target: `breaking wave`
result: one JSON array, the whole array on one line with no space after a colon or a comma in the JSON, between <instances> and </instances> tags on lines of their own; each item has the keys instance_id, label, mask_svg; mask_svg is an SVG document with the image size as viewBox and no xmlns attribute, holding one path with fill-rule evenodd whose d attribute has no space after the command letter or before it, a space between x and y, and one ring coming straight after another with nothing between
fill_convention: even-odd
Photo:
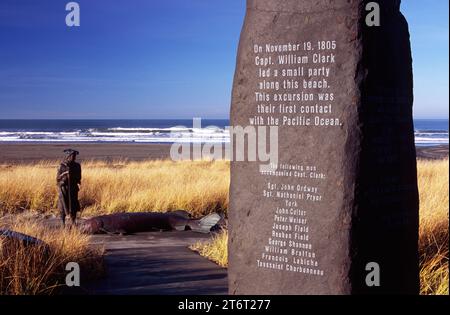
<instances>
[{"instance_id":1,"label":"breaking wave","mask_svg":"<svg viewBox=\"0 0 450 315\"><path fill-rule=\"evenodd\" d=\"M0 141L7 142L125 142L148 143L198 142L229 142L229 132L224 128L195 128L179 127L178 126L167 128L129 128L119 127L100 129L91 129L60 132L36 131L0 131Z\"/></svg>"},{"instance_id":2,"label":"breaking wave","mask_svg":"<svg viewBox=\"0 0 450 315\"><path fill-rule=\"evenodd\" d=\"M230 137L227 128L221 127L192 128L181 126L176 126L164 128L152 127L119 127L99 128L92 128L58 131L53 130L49 131L29 130L24 129L20 130L0 130L0 142L108 142L139 143L171 143L176 142L207 143L229 143ZM448 130L429 129L415 129L415 141L416 145L436 145L449 144L449 135Z\"/></svg>"}]
</instances>

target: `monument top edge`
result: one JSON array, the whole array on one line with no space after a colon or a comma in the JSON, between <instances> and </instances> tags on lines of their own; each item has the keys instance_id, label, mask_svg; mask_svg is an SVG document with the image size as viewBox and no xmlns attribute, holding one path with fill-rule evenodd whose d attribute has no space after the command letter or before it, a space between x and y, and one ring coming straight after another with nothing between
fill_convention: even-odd
<instances>
[{"instance_id":1,"label":"monument top edge","mask_svg":"<svg viewBox=\"0 0 450 315\"><path fill-rule=\"evenodd\" d=\"M359 8L364 6L371 1L367 0L247 0L247 9L260 11L288 13L315 13L324 11L341 10L347 9L350 10L356 10ZM378 0L377 2L380 6L381 10L398 11L400 10L400 6L401 0Z\"/></svg>"}]
</instances>

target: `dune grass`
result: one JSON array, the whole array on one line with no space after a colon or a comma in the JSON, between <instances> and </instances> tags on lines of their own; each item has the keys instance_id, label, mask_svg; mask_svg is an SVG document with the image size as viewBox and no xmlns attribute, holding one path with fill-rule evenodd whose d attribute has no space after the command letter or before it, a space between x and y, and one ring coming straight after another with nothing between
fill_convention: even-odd
<instances>
[{"instance_id":1,"label":"dune grass","mask_svg":"<svg viewBox=\"0 0 450 315\"><path fill-rule=\"evenodd\" d=\"M225 212L228 206L229 162L223 161L212 162L208 161L184 161L180 162L162 161L129 162L125 161L107 162L92 162L82 163L83 179L79 198L84 215L105 214L124 211L130 212L149 211L167 211L181 209L188 211L195 216L203 215L213 212ZM26 209L38 211L43 213L54 212L57 204L57 194L55 182L57 162L41 162L34 165L0 166L0 211L12 213Z\"/></svg>"},{"instance_id":2,"label":"dune grass","mask_svg":"<svg viewBox=\"0 0 450 315\"><path fill-rule=\"evenodd\" d=\"M37 238L45 242L49 247L39 245L31 246L18 242L0 238L0 295L29 295L54 294L60 292L65 286L65 278L68 272L65 268L67 263L76 261L80 266L81 284L102 274L103 270L103 249L89 247L89 236L81 234L77 229L64 230L60 229L51 229L35 218L24 215L17 215L11 223L3 219L0 220L0 228L8 228Z\"/></svg>"},{"instance_id":3,"label":"dune grass","mask_svg":"<svg viewBox=\"0 0 450 315\"><path fill-rule=\"evenodd\" d=\"M206 257L217 264L222 267L227 267L228 263L228 251L227 247L228 243L228 230L222 230L221 232L213 236L210 240L204 241L200 241L190 246L190 249L197 252L202 256Z\"/></svg>"},{"instance_id":4,"label":"dune grass","mask_svg":"<svg viewBox=\"0 0 450 315\"><path fill-rule=\"evenodd\" d=\"M418 161L418 184L420 196L420 224L419 237L421 294L449 294L449 232L448 228L449 222L449 160L427 161Z\"/></svg>"}]
</instances>

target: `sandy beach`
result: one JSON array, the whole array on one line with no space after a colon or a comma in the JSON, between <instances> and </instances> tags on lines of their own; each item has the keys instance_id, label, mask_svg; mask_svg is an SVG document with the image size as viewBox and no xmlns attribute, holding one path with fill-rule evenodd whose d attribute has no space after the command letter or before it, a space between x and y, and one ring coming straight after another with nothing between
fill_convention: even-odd
<instances>
[{"instance_id":1,"label":"sandy beach","mask_svg":"<svg viewBox=\"0 0 450 315\"><path fill-rule=\"evenodd\" d=\"M101 160L106 161L124 159L132 161L163 159L169 158L170 154L170 144L134 144L112 143L104 143L100 144L92 143L55 143L51 144L29 143L8 143L6 144L0 144L0 163L30 163L45 160L59 160L64 157L63 150L67 148L72 148L81 152L77 159L81 161L90 160Z\"/></svg>"},{"instance_id":2,"label":"sandy beach","mask_svg":"<svg viewBox=\"0 0 450 315\"><path fill-rule=\"evenodd\" d=\"M170 158L170 144L142 144L104 143L100 144L94 143L71 143L67 144L59 143L48 144L32 143L2 143L0 146L0 163L10 163L17 164L30 163L45 160L60 160L63 156L62 151L66 148L72 148L80 151L79 161L92 160L98 160L109 161L123 159L134 161L165 159ZM417 147L417 157L420 159L438 159L447 158L449 153L449 145L440 145L438 146L423 146Z\"/></svg>"},{"instance_id":3,"label":"sandy beach","mask_svg":"<svg viewBox=\"0 0 450 315\"><path fill-rule=\"evenodd\" d=\"M417 156L420 159L437 159L448 158L449 154L449 146L447 145L440 145L438 146L426 146L418 147L416 148Z\"/></svg>"}]
</instances>

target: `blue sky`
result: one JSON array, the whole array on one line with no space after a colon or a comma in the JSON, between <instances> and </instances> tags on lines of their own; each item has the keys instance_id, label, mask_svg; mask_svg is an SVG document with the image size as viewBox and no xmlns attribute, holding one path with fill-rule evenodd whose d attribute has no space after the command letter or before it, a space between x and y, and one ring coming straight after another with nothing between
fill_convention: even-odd
<instances>
[{"instance_id":1,"label":"blue sky","mask_svg":"<svg viewBox=\"0 0 450 315\"><path fill-rule=\"evenodd\" d=\"M79 0L81 11L81 28L68 28L65 24L65 0L0 0L0 118L190 118L197 116L204 118L228 118L231 89L237 46L245 10L245 0L169 0L159 1ZM415 84L415 118L448 118L448 39L448 0L403 0L402 9L409 22L413 49Z\"/></svg>"}]
</instances>

